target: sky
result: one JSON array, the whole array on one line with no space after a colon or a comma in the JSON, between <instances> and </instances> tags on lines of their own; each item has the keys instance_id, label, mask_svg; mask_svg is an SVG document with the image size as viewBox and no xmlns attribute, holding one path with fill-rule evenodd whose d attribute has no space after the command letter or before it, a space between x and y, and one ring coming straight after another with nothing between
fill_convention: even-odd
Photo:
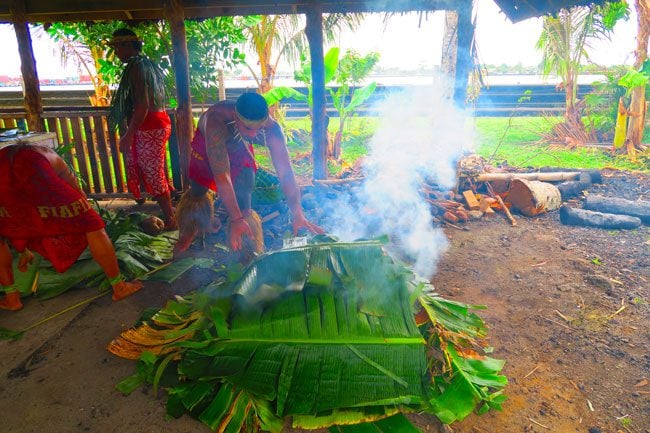
<instances>
[{"instance_id":1,"label":"sky","mask_svg":"<svg viewBox=\"0 0 650 433\"><path fill-rule=\"evenodd\" d=\"M414 69L419 66L430 67L440 63L444 13L437 12L420 19L415 13L393 17L387 27L383 23L380 15L370 15L361 28L352 34L343 33L338 44L344 50L352 47L362 55L374 50L380 53L380 67ZM480 63L498 65L502 64L532 66L539 64L542 56L534 47L541 30L542 18L529 19L513 25L491 0L476 0L477 20L476 37ZM600 42L595 46L591 56L594 62L603 65L632 64L636 30L636 17L633 13L629 21L616 24L611 42ZM58 57L56 46L45 37L32 37L39 78L44 79L64 78L78 75L75 66L63 67ZM0 24L0 44L3 48L3 61L0 65L0 75L20 77L20 63L15 34L11 25Z\"/></svg>"}]
</instances>

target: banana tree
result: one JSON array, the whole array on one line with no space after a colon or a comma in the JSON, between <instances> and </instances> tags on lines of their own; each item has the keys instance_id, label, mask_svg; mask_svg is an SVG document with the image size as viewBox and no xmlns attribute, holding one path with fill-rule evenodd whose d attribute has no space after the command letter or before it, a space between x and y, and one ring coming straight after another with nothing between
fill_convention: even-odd
<instances>
[{"instance_id":1,"label":"banana tree","mask_svg":"<svg viewBox=\"0 0 650 433\"><path fill-rule=\"evenodd\" d=\"M294 80L305 84L307 88L307 95L293 88L284 86L275 87L262 95L270 106L271 105L278 103L285 99L292 99L296 101L307 103L311 111L313 104L311 78L311 63L304 54L301 57L301 63L299 69L294 72ZM324 55L324 64L325 84L329 83L335 78L339 63L339 47L333 47Z\"/></svg>"},{"instance_id":2,"label":"banana tree","mask_svg":"<svg viewBox=\"0 0 650 433\"><path fill-rule=\"evenodd\" d=\"M351 86L358 86L369 74L379 60L379 54L375 52L362 56L353 50L348 50L341 59L337 70L336 79L338 86L336 90L329 89L332 97L333 104L339 115L339 126L334 138L333 143L332 156L338 160L340 156L342 136L346 122L354 113L374 92L376 88L376 83L372 82L365 86L357 89L351 88Z\"/></svg>"},{"instance_id":3,"label":"banana tree","mask_svg":"<svg viewBox=\"0 0 650 433\"><path fill-rule=\"evenodd\" d=\"M334 139L328 147L328 155L338 160L340 153L340 145L346 120L371 96L376 87L375 81L357 90L350 89L350 84L359 84L369 73L379 59L378 53L371 53L363 57L352 51L348 51L342 59L340 59L340 50L337 46L329 49L324 58L325 84L335 82L339 85L336 89L329 88L328 90L335 108L339 115L339 126ZM294 74L294 79L305 84L307 88L307 94L302 93L291 87L275 87L263 95L270 105L289 99L307 103L311 110L313 106L312 95L311 70L311 63L303 54L300 68Z\"/></svg>"},{"instance_id":4,"label":"banana tree","mask_svg":"<svg viewBox=\"0 0 650 433\"><path fill-rule=\"evenodd\" d=\"M482 320L466 305L439 298L428 283L416 277L406 266L392 260L378 241L342 243L321 239L322 243L268 253L228 280L214 283L190 295L172 301L137 328L126 330L108 348L115 355L139 360L136 373L119 384L118 389L127 394L146 382L168 390L167 408L170 415L191 414L216 431L280 432L287 417L296 428L311 429L331 427L333 432L349 431L338 426L371 422L403 425L404 418L389 418L405 412L430 412L447 424L463 418L476 409L481 412L501 406L506 378L499 374L504 362L480 355L480 340L487 334Z\"/></svg>"},{"instance_id":5,"label":"banana tree","mask_svg":"<svg viewBox=\"0 0 650 433\"><path fill-rule=\"evenodd\" d=\"M104 42L106 37L123 25L119 20L108 23L51 23L45 27L47 34L58 43L63 67L69 60L73 62L91 78L93 84L94 94L89 97L92 106L110 106L110 91L109 84L117 81L117 71L111 76L110 71L101 72L103 62L107 52L107 47Z\"/></svg>"}]
</instances>

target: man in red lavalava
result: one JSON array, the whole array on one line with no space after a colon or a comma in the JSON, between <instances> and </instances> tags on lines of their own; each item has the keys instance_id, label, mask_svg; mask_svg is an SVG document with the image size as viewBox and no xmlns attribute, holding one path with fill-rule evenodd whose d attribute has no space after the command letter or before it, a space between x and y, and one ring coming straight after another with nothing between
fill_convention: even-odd
<instances>
[{"instance_id":1,"label":"man in red lavalava","mask_svg":"<svg viewBox=\"0 0 650 433\"><path fill-rule=\"evenodd\" d=\"M301 205L300 193L292 170L285 137L278 123L269 116L268 105L263 97L255 93L244 93L235 101L221 101L210 107L199 119L191 150L189 167L190 189L184 193L177 207L180 235L174 251L176 255L188 249L197 233L214 231L213 210L209 190L218 192L229 215L229 230L228 235L231 247L235 250L241 250L245 236L252 240L257 253L264 251L260 217L251 209L252 193L254 188L256 167L252 142L266 146L269 152L292 216L292 224L295 235L302 227L314 233L323 233L322 229L306 220Z\"/></svg>"},{"instance_id":2,"label":"man in red lavalava","mask_svg":"<svg viewBox=\"0 0 650 433\"><path fill-rule=\"evenodd\" d=\"M24 272L33 259L33 250L51 262L57 272L66 272L88 245L94 260L101 266L113 289L113 300L119 300L139 290L143 285L139 282L126 282L120 272L114 248L104 228L105 224L99 215L92 209L74 176L63 159L54 151L45 147L20 144L0 148L0 284L6 290L6 297L0 300L0 309L16 310L22 308L19 291L12 287L14 283L12 248L21 254L17 268Z\"/></svg>"},{"instance_id":3,"label":"man in red lavalava","mask_svg":"<svg viewBox=\"0 0 650 433\"><path fill-rule=\"evenodd\" d=\"M143 44L133 31L123 28L115 31L109 43L118 58L126 64L118 88L113 96L108 119L111 131L119 126L121 137L118 145L125 158L128 188L138 203L142 200L140 187L142 183L149 194L155 198L162 210L166 229L175 230L177 225L171 200L170 185L167 174L166 159L166 145L171 133L171 121L164 108L165 98L164 75L158 66L141 53Z\"/></svg>"}]
</instances>

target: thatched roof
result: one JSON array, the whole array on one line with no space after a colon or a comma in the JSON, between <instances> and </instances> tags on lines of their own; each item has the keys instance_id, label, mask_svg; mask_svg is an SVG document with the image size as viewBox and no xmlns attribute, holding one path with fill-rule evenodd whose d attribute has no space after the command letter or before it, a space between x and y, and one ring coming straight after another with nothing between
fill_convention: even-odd
<instances>
[{"instance_id":1,"label":"thatched roof","mask_svg":"<svg viewBox=\"0 0 650 433\"><path fill-rule=\"evenodd\" d=\"M182 0L186 18L264 14L283 14L302 13L316 6L321 6L323 13L430 11L450 9L457 9L471 0L239 0ZM90 20L140 20L164 18L164 6L171 0L0 0L0 23L10 23L14 21L14 5L21 5L25 10L26 22L83 21ZM532 17L554 12L563 7L569 7L576 4L586 4L595 2L582 0L493 0L513 22ZM604 0L596 0L596 4Z\"/></svg>"}]
</instances>

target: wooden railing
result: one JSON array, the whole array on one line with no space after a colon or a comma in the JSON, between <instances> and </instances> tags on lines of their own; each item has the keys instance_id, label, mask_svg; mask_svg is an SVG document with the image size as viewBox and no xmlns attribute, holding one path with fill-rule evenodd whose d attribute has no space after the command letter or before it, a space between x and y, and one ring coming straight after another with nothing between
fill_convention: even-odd
<instances>
[{"instance_id":1,"label":"wooden railing","mask_svg":"<svg viewBox=\"0 0 650 433\"><path fill-rule=\"evenodd\" d=\"M61 155L74 167L84 191L89 197L101 199L124 197L130 197L127 188L124 161L117 145L118 139L117 134L108 132L107 119L108 112L106 108L67 108L47 108L42 115L45 130L56 134L60 146L68 150ZM168 144L168 159L169 175L176 190L181 191L183 187L180 165L180 157L175 125L175 110L168 111L172 121L172 134ZM25 111L20 109L5 109L0 112L0 128L17 128L25 118Z\"/></svg>"}]
</instances>

